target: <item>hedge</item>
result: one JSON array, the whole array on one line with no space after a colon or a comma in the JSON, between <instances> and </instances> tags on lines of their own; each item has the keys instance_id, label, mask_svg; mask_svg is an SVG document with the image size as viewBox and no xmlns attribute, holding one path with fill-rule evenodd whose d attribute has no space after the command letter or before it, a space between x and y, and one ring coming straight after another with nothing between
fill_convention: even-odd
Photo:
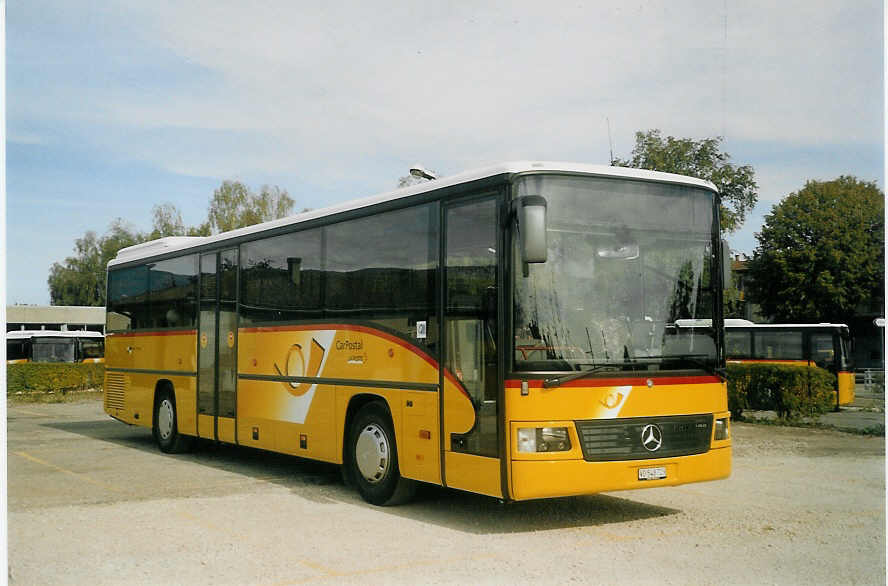
<instances>
[{"instance_id":1,"label":"hedge","mask_svg":"<svg viewBox=\"0 0 888 586\"><path fill-rule=\"evenodd\" d=\"M733 364L727 366L729 408L734 418L740 419L744 409L770 411L776 411L779 417L785 419L793 419L803 416L819 415L834 408L837 383L835 375L824 369L814 366L797 366L774 364Z\"/></svg>"},{"instance_id":2,"label":"hedge","mask_svg":"<svg viewBox=\"0 0 888 586\"><path fill-rule=\"evenodd\" d=\"M7 365L7 395L29 394L36 393L65 393L73 391L92 389L101 390L103 387L105 364L87 363L22 363Z\"/></svg>"}]
</instances>

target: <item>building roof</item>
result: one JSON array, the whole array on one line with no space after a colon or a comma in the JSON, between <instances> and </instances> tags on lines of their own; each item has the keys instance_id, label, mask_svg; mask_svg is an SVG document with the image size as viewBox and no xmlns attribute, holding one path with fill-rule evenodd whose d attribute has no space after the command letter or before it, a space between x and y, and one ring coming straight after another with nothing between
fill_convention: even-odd
<instances>
[{"instance_id":1,"label":"building roof","mask_svg":"<svg viewBox=\"0 0 888 586\"><path fill-rule=\"evenodd\" d=\"M7 323L38 324L57 324L64 323L105 325L105 308L88 306L47 306L25 305L13 305L6 308L6 315Z\"/></svg>"}]
</instances>

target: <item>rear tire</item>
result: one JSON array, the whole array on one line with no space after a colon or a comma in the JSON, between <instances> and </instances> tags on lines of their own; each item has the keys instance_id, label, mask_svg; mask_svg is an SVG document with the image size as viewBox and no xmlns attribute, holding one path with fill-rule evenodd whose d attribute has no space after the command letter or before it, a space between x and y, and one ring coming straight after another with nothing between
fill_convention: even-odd
<instances>
[{"instance_id":1,"label":"rear tire","mask_svg":"<svg viewBox=\"0 0 888 586\"><path fill-rule=\"evenodd\" d=\"M348 439L348 476L355 485L364 500L372 504L380 506L401 504L411 499L416 491L416 481L404 478L400 475L397 448L390 414L384 403L375 401L364 406L357 414L353 420Z\"/></svg>"},{"instance_id":2,"label":"rear tire","mask_svg":"<svg viewBox=\"0 0 888 586\"><path fill-rule=\"evenodd\" d=\"M164 391L156 398L153 425L153 435L161 451L165 453L181 453L190 450L193 444L193 438L179 434L175 399L173 394L169 391Z\"/></svg>"}]
</instances>

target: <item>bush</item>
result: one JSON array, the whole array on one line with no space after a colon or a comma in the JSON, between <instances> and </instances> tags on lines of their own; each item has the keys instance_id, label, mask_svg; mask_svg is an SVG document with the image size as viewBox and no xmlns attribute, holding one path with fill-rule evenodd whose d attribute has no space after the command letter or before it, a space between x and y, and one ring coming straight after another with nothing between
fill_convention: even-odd
<instances>
[{"instance_id":1,"label":"bush","mask_svg":"<svg viewBox=\"0 0 888 586\"><path fill-rule=\"evenodd\" d=\"M7 395L43 393L66 393L72 391L92 389L102 390L105 368L104 364L86 363L22 363L7 365Z\"/></svg>"},{"instance_id":2,"label":"bush","mask_svg":"<svg viewBox=\"0 0 888 586\"><path fill-rule=\"evenodd\" d=\"M792 419L802 416L818 415L830 410L835 405L836 376L826 370L815 366L797 366L774 364L732 364L727 367L729 408L734 418L740 419L744 409L774 411L783 419Z\"/></svg>"}]
</instances>

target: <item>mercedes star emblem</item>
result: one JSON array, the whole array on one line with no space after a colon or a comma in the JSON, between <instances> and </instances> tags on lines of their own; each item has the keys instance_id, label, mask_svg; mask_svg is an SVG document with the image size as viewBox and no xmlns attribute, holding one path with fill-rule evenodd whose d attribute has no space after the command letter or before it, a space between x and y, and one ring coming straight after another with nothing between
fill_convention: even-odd
<instances>
[{"instance_id":1,"label":"mercedes star emblem","mask_svg":"<svg viewBox=\"0 0 888 586\"><path fill-rule=\"evenodd\" d=\"M661 447L663 438L661 429L656 424L648 424L643 429L641 435L642 443L646 450L653 452L656 451Z\"/></svg>"}]
</instances>

